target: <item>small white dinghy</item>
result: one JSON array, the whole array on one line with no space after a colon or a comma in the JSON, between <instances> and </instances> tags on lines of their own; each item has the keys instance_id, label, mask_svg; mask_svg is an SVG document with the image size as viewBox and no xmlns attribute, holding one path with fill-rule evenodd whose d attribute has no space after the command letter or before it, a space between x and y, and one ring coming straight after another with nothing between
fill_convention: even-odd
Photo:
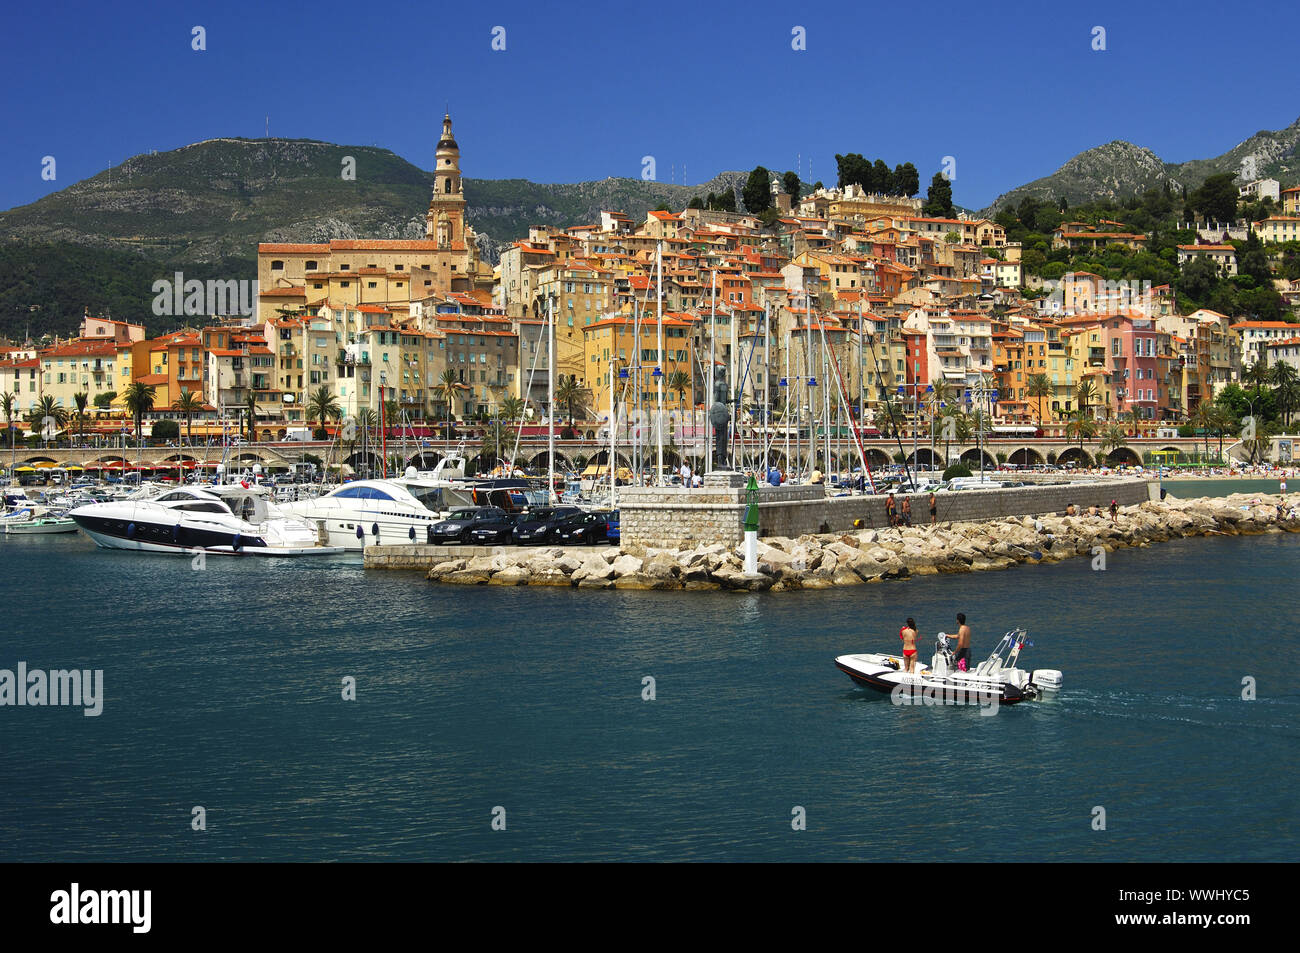
<instances>
[{"instance_id":1,"label":"small white dinghy","mask_svg":"<svg viewBox=\"0 0 1300 953\"><path fill-rule=\"evenodd\" d=\"M1027 639L1027 630L1015 629L1005 634L987 660L972 670L963 672L956 669L946 633L939 633L930 666L924 666L917 660L912 672L906 672L901 654L883 653L844 655L836 659L836 666L857 684L887 694L904 703L947 705L951 704L1008 705L1038 698L1045 692L1059 690L1063 679L1062 672L1051 669L1037 669L1030 672L1017 668L1018 656Z\"/></svg>"}]
</instances>

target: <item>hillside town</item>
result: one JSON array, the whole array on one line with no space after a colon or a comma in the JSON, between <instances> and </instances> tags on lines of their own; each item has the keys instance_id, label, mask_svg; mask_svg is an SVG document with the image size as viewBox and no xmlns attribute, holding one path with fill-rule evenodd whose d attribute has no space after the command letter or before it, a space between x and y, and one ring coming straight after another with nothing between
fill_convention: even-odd
<instances>
[{"instance_id":1,"label":"hillside town","mask_svg":"<svg viewBox=\"0 0 1300 953\"><path fill-rule=\"evenodd\" d=\"M349 418L436 432L439 426L501 418L521 426L555 424L592 439L612 416L618 427L662 409L669 437L683 446L702 439L714 380L723 381L737 426L787 425L813 417L906 436L932 435L938 420L949 415L988 429L1056 437L1088 434L1110 421L1141 437L1190 425L1223 388L1246 379L1252 367L1300 366L1300 325L1202 309L1182 314L1172 287L1073 272L1049 283L1025 271L1022 247L988 218L925 216L920 198L869 192L854 184L792 196L774 175L769 217L699 207L650 211L642 221L609 209L597 221L566 228L536 226L488 264L467 217L459 149L449 115L443 120L424 238L262 243L257 249L256 294L246 314L211 306L213 281L191 298L188 286L159 292L178 326L151 338L142 324L86 314L75 338L7 344L0 361L0 385L7 425L32 431L48 415L86 439L172 418L202 437L238 434L262 441L331 436ZM1237 273L1237 249L1227 239L1250 228L1266 247L1300 238L1300 189L1269 180L1242 184L1242 196L1268 193L1280 213L1178 246L1178 265L1208 258L1224 276ZM1053 247L1141 247L1148 237L1115 222L1064 222L1052 234ZM1289 307L1300 301L1300 281L1275 281Z\"/></svg>"}]
</instances>

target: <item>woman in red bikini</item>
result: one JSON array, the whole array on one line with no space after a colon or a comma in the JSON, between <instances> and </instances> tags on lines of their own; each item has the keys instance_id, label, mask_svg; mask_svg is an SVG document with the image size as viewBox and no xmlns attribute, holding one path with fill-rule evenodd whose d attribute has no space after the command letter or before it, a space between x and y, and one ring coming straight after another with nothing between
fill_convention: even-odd
<instances>
[{"instance_id":1,"label":"woman in red bikini","mask_svg":"<svg viewBox=\"0 0 1300 953\"><path fill-rule=\"evenodd\" d=\"M916 644L917 632L914 618L908 617L905 625L900 630L900 638L903 644L904 670L909 673L914 671L914 666L917 653Z\"/></svg>"}]
</instances>

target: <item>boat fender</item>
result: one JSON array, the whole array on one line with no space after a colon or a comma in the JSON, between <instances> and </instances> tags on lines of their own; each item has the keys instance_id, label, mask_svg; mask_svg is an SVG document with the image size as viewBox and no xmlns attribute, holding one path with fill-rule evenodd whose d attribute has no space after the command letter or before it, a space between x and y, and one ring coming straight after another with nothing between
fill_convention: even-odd
<instances>
[{"instance_id":1,"label":"boat fender","mask_svg":"<svg viewBox=\"0 0 1300 953\"><path fill-rule=\"evenodd\" d=\"M178 524L174 524L171 530L171 538L174 543L180 543L181 529L179 522Z\"/></svg>"},{"instance_id":2,"label":"boat fender","mask_svg":"<svg viewBox=\"0 0 1300 953\"><path fill-rule=\"evenodd\" d=\"M372 524L372 533L375 537L379 537L379 527L377 522Z\"/></svg>"},{"instance_id":3,"label":"boat fender","mask_svg":"<svg viewBox=\"0 0 1300 953\"><path fill-rule=\"evenodd\" d=\"M135 523L133 522L127 524L126 532L128 539L134 539L136 534L137 528Z\"/></svg>"},{"instance_id":4,"label":"boat fender","mask_svg":"<svg viewBox=\"0 0 1300 953\"><path fill-rule=\"evenodd\" d=\"M241 534L236 533L233 537L232 544L232 548L237 552L241 549L243 542Z\"/></svg>"},{"instance_id":5,"label":"boat fender","mask_svg":"<svg viewBox=\"0 0 1300 953\"><path fill-rule=\"evenodd\" d=\"M416 534L414 526L411 526L408 531L408 536L413 544L416 538Z\"/></svg>"},{"instance_id":6,"label":"boat fender","mask_svg":"<svg viewBox=\"0 0 1300 953\"><path fill-rule=\"evenodd\" d=\"M364 530L361 525L357 525L356 530L356 535L358 539L364 539Z\"/></svg>"}]
</instances>

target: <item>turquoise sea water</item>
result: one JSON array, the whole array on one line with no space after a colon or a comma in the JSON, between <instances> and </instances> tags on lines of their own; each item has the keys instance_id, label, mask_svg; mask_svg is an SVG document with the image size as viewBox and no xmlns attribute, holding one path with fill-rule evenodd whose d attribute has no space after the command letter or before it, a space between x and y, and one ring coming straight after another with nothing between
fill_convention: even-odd
<instances>
[{"instance_id":1,"label":"turquoise sea water","mask_svg":"<svg viewBox=\"0 0 1300 953\"><path fill-rule=\"evenodd\" d=\"M1162 484L1169 494L1183 499L1199 497L1222 497L1234 494L1263 494L1274 495L1280 492L1279 480L1272 479L1213 479L1208 478L1191 480L1167 480ZM1288 480L1288 496L1300 493L1300 479Z\"/></svg>"},{"instance_id":2,"label":"turquoise sea water","mask_svg":"<svg viewBox=\"0 0 1300 953\"><path fill-rule=\"evenodd\" d=\"M0 668L103 668L105 708L95 719L68 708L0 707L0 860L1152 860L1291 860L1298 846L1294 784L1300 762L1300 697L1288 672L1300 649L1292 592L1300 567L1300 535L1185 540L1111 554L1102 573L1087 559L973 575L932 577L824 592L754 595L435 586L410 573L363 572L353 559L278 561L209 558L202 572L184 558L101 551L80 536L0 539L6 618ZM1055 701L1006 708L989 718L970 708L906 708L854 687L832 664L836 654L894 647L902 617L915 616L924 635L951 628L955 611L968 613L980 657L1012 625L1031 630L1026 665L1063 669L1066 688ZM1257 678L1257 701L1241 700L1243 677ZM192 807L206 808L207 831L191 830ZM343 677L356 678L357 701L340 699ZM505 808L506 830L492 830L494 808ZM1093 830L1094 808L1105 808L1106 831ZM807 830L791 829L797 807L805 811ZM655 679L655 700L642 700L646 676Z\"/></svg>"}]
</instances>

